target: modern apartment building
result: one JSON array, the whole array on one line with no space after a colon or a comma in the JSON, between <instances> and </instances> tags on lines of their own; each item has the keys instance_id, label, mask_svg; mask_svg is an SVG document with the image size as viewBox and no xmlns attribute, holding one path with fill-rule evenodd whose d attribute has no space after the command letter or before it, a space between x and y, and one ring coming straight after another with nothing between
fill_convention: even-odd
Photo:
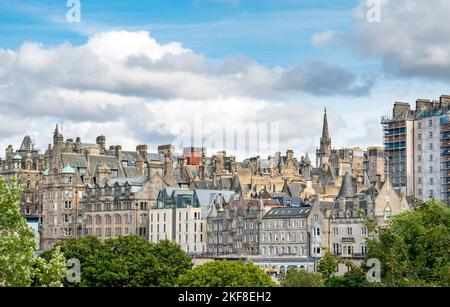
<instances>
[{"instance_id":1,"label":"modern apartment building","mask_svg":"<svg viewBox=\"0 0 450 307\"><path fill-rule=\"evenodd\" d=\"M392 184L397 191L424 201L430 197L449 203L448 183L450 178L447 173L448 150L450 145L449 123L448 125L450 96L441 96L439 100L430 100L420 99L416 101L415 111L411 109L410 104L402 102L395 102L392 117L383 117L382 121L384 133L384 146L386 161L385 170L392 180Z\"/></svg>"}]
</instances>

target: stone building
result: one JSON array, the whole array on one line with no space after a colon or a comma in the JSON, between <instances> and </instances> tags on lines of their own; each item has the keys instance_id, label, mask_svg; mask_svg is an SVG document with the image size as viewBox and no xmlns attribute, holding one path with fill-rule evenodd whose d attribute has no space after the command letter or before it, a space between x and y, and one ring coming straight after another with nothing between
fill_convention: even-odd
<instances>
[{"instance_id":1,"label":"stone building","mask_svg":"<svg viewBox=\"0 0 450 307\"><path fill-rule=\"evenodd\" d=\"M153 243L157 243L163 240L167 240L179 244L184 251L190 254L201 254L206 252L206 219L201 216L201 207L194 197L194 192L188 189L176 188L165 188L159 191L157 205L150 210L150 233L149 240Z\"/></svg>"},{"instance_id":2,"label":"stone building","mask_svg":"<svg viewBox=\"0 0 450 307\"><path fill-rule=\"evenodd\" d=\"M372 218L380 225L384 225L392 216L409 210L409 206L405 197L398 196L388 178L379 190L374 185L366 190L357 193L355 187L355 181L348 172L343 180L339 193L336 199L332 201L321 201L317 200L312 206L308 222L308 230L311 234L311 256L318 259L323 256L324 248L339 256L352 260L359 261L363 259L367 249L365 244L365 240L373 235L368 230L364 222L365 216Z\"/></svg>"},{"instance_id":3,"label":"stone building","mask_svg":"<svg viewBox=\"0 0 450 307\"><path fill-rule=\"evenodd\" d=\"M289 207L283 207L279 208L273 208L263 216L261 227L261 241L260 245L261 251L261 256L266 257L279 257L292 256L304 258L306 262L309 258L309 241L307 229L307 221L310 211L310 207L301 207L297 208Z\"/></svg>"},{"instance_id":4,"label":"stone building","mask_svg":"<svg viewBox=\"0 0 450 307\"><path fill-rule=\"evenodd\" d=\"M83 235L95 236L101 239L107 239L130 235L139 235L149 240L149 218L150 208L155 201L154 196L152 196L156 184L161 189L163 185L162 176L162 166L158 169L153 168L149 165L149 176L129 177L108 179L104 185L87 185L85 194L81 202L81 206L83 215Z\"/></svg>"},{"instance_id":5,"label":"stone building","mask_svg":"<svg viewBox=\"0 0 450 307\"><path fill-rule=\"evenodd\" d=\"M105 188L112 188L110 179L127 182L122 178L149 177L149 185L145 200L149 206L155 205L158 192L162 187L176 184L170 174L163 174L164 166L164 156L160 153L156 154L148 153L146 144L137 146L136 151L124 151L120 145L106 147L106 138L102 136L97 137L95 144L83 143L79 137L74 141L70 139L65 140L57 125L53 137L53 144L50 144L44 155L44 163L43 182L41 186L43 193L42 249L49 249L56 243L66 238L75 237L83 234L82 228L84 223L82 203L87 187L101 190ZM105 214L106 203L110 203L108 197L101 198L102 195L98 195L102 202L99 208L93 208L94 212L98 211L100 216ZM109 187L105 186L110 182ZM102 237L105 237L102 230Z\"/></svg>"},{"instance_id":6,"label":"stone building","mask_svg":"<svg viewBox=\"0 0 450 307\"><path fill-rule=\"evenodd\" d=\"M42 180L42 172L44 164L44 160L43 155L36 150L31 140L30 136L25 136L18 150L16 152L10 144L6 150L5 160L0 161L0 176L4 178L10 185L15 177L18 184L24 188L20 198L20 207L22 215L27 221L28 224L33 228L38 246L40 245L40 239L41 235L39 229L42 222L43 202L43 193L41 188Z\"/></svg>"}]
</instances>

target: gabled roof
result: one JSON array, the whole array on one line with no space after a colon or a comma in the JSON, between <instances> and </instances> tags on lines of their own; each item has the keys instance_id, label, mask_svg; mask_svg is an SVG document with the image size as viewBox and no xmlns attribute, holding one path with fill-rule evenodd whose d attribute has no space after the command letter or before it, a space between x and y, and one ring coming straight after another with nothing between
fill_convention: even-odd
<instances>
[{"instance_id":1,"label":"gabled roof","mask_svg":"<svg viewBox=\"0 0 450 307\"><path fill-rule=\"evenodd\" d=\"M62 171L63 174L74 174L75 172L73 168L69 165L67 165Z\"/></svg>"}]
</instances>

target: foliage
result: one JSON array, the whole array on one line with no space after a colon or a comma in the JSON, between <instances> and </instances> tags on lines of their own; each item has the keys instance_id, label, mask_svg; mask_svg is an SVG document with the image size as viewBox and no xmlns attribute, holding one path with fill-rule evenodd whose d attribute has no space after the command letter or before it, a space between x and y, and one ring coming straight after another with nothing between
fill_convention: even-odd
<instances>
[{"instance_id":1,"label":"foliage","mask_svg":"<svg viewBox=\"0 0 450 307\"><path fill-rule=\"evenodd\" d=\"M196 267L179 276L178 281L178 286L185 287L271 287L276 285L269 275L264 272L256 265L249 263L221 260L219 261L213 261Z\"/></svg>"},{"instance_id":2,"label":"foliage","mask_svg":"<svg viewBox=\"0 0 450 307\"><path fill-rule=\"evenodd\" d=\"M81 283L75 284L66 282L66 286L99 287L131 287L172 286L179 275L191 267L191 261L178 245L170 242L164 241L157 244L153 244L138 236L128 236L115 239L110 239L103 242L94 237L87 237L65 240L57 245L61 250L67 259L74 258L79 259L81 266ZM49 257L48 252L42 256Z\"/></svg>"},{"instance_id":3,"label":"foliage","mask_svg":"<svg viewBox=\"0 0 450 307\"><path fill-rule=\"evenodd\" d=\"M283 287L323 287L324 283L321 275L316 273L311 273L304 270L292 269L287 272L287 274L282 277L279 284Z\"/></svg>"},{"instance_id":4,"label":"foliage","mask_svg":"<svg viewBox=\"0 0 450 307\"><path fill-rule=\"evenodd\" d=\"M323 257L322 257L318 266L318 271L322 276L324 280L327 286L329 282L332 277L338 270L338 266L340 261L339 258L334 255L328 250L326 250L326 251Z\"/></svg>"},{"instance_id":5,"label":"foliage","mask_svg":"<svg viewBox=\"0 0 450 307\"><path fill-rule=\"evenodd\" d=\"M342 276L334 276L329 279L328 284L329 287L368 287L372 286L367 280L365 270L361 267L355 265L351 263L346 263L348 271Z\"/></svg>"},{"instance_id":6,"label":"foliage","mask_svg":"<svg viewBox=\"0 0 450 307\"><path fill-rule=\"evenodd\" d=\"M382 266L382 281L384 285L391 286L449 286L449 253L450 231L450 208L432 199L421 205L415 210L393 217L387 227L378 227L376 231L377 237L367 240L368 252L366 259L375 258L380 259Z\"/></svg>"},{"instance_id":7,"label":"foliage","mask_svg":"<svg viewBox=\"0 0 450 307\"><path fill-rule=\"evenodd\" d=\"M30 264L33 259L33 253L35 249L35 241L33 232L28 226L25 220L21 215L19 203L21 190L14 179L10 188L3 178L0 178L0 285L17 287L28 286L31 281L31 275Z\"/></svg>"},{"instance_id":8,"label":"foliage","mask_svg":"<svg viewBox=\"0 0 450 307\"><path fill-rule=\"evenodd\" d=\"M17 185L17 181L14 177L10 187L3 178L0 178L0 286L16 287L37 286L60 286L65 275L66 270L64 257L61 253L57 251L49 257L48 261L34 255L36 244L33 232L28 226L20 211L20 199L21 187Z\"/></svg>"},{"instance_id":9,"label":"foliage","mask_svg":"<svg viewBox=\"0 0 450 307\"><path fill-rule=\"evenodd\" d=\"M49 261L47 261L41 257L36 257L32 267L32 286L37 287L63 287L63 281L67 274L66 260L63 254L60 250L60 248L55 248L52 252Z\"/></svg>"}]
</instances>

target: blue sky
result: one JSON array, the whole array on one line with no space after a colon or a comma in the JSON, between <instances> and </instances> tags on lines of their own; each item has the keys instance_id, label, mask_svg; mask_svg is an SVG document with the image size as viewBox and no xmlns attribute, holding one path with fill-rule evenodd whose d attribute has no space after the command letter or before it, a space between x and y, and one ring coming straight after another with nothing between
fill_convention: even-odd
<instances>
[{"instance_id":1,"label":"blue sky","mask_svg":"<svg viewBox=\"0 0 450 307\"><path fill-rule=\"evenodd\" d=\"M329 51L318 50L311 46L310 39L313 34L331 28L345 30L350 27L350 12L357 2L353 1L281 0L276 1L266 0L174 0L127 1L115 0L81 1L82 11L82 22L78 24L70 24L64 19L67 9L65 1L2 0L0 6L0 47L16 49L25 41L33 41L40 42L48 46L54 46L66 41L75 44L85 43L88 34L96 31L113 29L142 30L150 31L152 36L162 43L173 41L182 42L184 46L213 58L242 54L266 65L291 65L311 58L322 59L330 57ZM346 51L339 48L333 50L333 57L357 69L360 65L353 62Z\"/></svg>"},{"instance_id":2,"label":"blue sky","mask_svg":"<svg viewBox=\"0 0 450 307\"><path fill-rule=\"evenodd\" d=\"M232 122L280 121L281 125L280 141L283 147L291 146L298 152L313 153L318 141L323 107L329 108L334 146L364 146L381 144L382 140L379 119L391 110L394 101L409 101L412 105L417 98L438 99L440 95L447 94L450 81L450 24L447 17L450 7L447 0L435 0L433 7L420 0L379 0L382 5L381 23L370 23L366 20L367 0L153 0L146 1L81 0L81 23L68 23L66 0L0 0L0 110L0 147L10 143L17 144L23 134L32 134L42 148L46 146L55 122L65 121L66 133L92 139L97 134L112 134L110 141L131 147L144 142L151 146L170 141L178 134L177 129L160 121L181 122L188 119L189 106L208 119L222 112L221 123ZM136 112L130 113L135 105L141 105L146 123L135 123ZM224 110L226 104L235 106L234 114ZM85 103L86 110L80 113L77 107ZM24 116L28 124L19 124ZM4 115L8 124L1 125ZM129 132L116 133L121 129Z\"/></svg>"}]
</instances>

